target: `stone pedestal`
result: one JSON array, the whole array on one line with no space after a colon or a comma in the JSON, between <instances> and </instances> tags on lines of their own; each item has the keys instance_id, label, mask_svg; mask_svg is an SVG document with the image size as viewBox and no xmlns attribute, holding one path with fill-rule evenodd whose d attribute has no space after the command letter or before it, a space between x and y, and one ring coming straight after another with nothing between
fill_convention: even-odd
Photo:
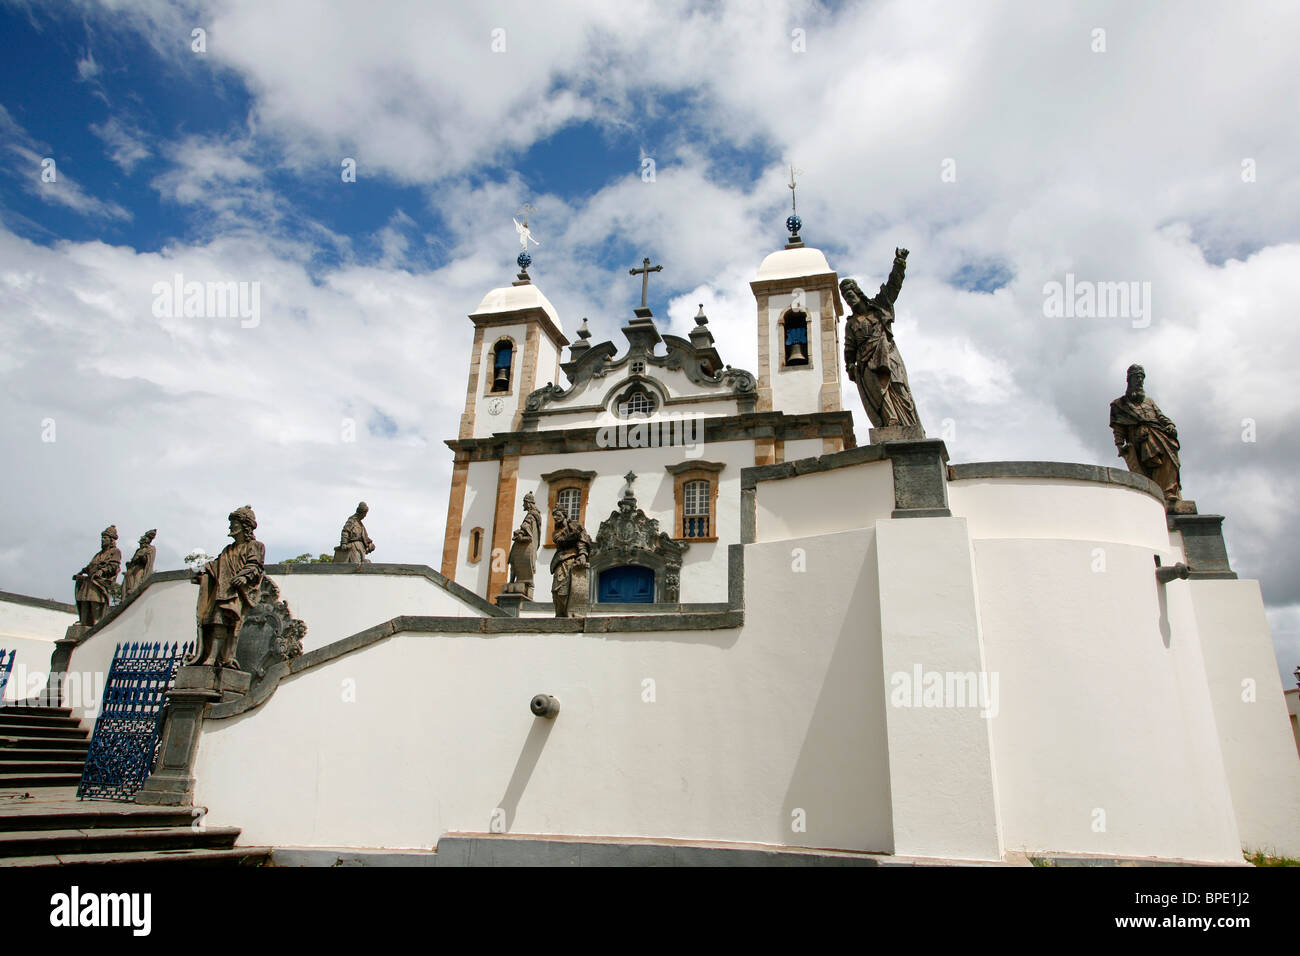
<instances>
[{"instance_id":1,"label":"stone pedestal","mask_svg":"<svg viewBox=\"0 0 1300 956\"><path fill-rule=\"evenodd\" d=\"M85 637L92 628L88 625L74 623L67 628L64 638L56 640L54 650L51 656L50 670L46 687L39 699L47 706L61 706L62 695L67 669L73 650Z\"/></svg>"},{"instance_id":2,"label":"stone pedestal","mask_svg":"<svg viewBox=\"0 0 1300 956\"><path fill-rule=\"evenodd\" d=\"M895 499L894 518L951 517L947 496L947 454L945 445L940 439L924 439L917 440L899 440L892 443L888 453L892 465Z\"/></svg>"},{"instance_id":3,"label":"stone pedestal","mask_svg":"<svg viewBox=\"0 0 1300 956\"><path fill-rule=\"evenodd\" d=\"M570 617L585 617L588 612L590 601L589 567L575 567L572 572L568 612Z\"/></svg>"},{"instance_id":4,"label":"stone pedestal","mask_svg":"<svg viewBox=\"0 0 1300 956\"><path fill-rule=\"evenodd\" d=\"M210 704L233 699L246 693L251 683L251 675L247 672L209 666L192 665L181 667L177 672L174 687L167 693L168 713L162 730L160 751L157 765L135 797L135 803L150 805L185 806L192 803L194 788L193 767L205 712Z\"/></svg>"},{"instance_id":5,"label":"stone pedestal","mask_svg":"<svg viewBox=\"0 0 1300 956\"><path fill-rule=\"evenodd\" d=\"M1169 530L1181 533L1186 563L1190 569L1190 578L1234 579L1238 576L1231 569L1222 532L1223 515L1179 514L1175 513L1167 515L1167 526Z\"/></svg>"},{"instance_id":6,"label":"stone pedestal","mask_svg":"<svg viewBox=\"0 0 1300 956\"><path fill-rule=\"evenodd\" d=\"M889 441L916 440L922 440L926 438L923 427L919 425L907 425L905 426L887 426L869 429L869 443L873 445Z\"/></svg>"},{"instance_id":7,"label":"stone pedestal","mask_svg":"<svg viewBox=\"0 0 1300 956\"><path fill-rule=\"evenodd\" d=\"M524 593L510 593L502 592L496 599L496 604L505 613L510 616L516 617L520 616L520 608L525 599Z\"/></svg>"}]
</instances>

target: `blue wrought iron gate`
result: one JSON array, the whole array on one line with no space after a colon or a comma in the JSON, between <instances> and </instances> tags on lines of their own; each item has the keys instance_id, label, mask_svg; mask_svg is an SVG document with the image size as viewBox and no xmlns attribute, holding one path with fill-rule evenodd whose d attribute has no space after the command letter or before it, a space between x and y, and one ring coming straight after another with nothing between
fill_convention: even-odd
<instances>
[{"instance_id":1,"label":"blue wrought iron gate","mask_svg":"<svg viewBox=\"0 0 1300 956\"><path fill-rule=\"evenodd\" d=\"M10 650L6 651L0 648L0 703L2 703L7 685L13 666L16 654L16 650Z\"/></svg>"},{"instance_id":2,"label":"blue wrought iron gate","mask_svg":"<svg viewBox=\"0 0 1300 956\"><path fill-rule=\"evenodd\" d=\"M194 644L133 643L119 645L111 664L99 713L77 791L78 798L92 797L131 801L153 768L165 711L165 697L185 654L192 652Z\"/></svg>"}]
</instances>

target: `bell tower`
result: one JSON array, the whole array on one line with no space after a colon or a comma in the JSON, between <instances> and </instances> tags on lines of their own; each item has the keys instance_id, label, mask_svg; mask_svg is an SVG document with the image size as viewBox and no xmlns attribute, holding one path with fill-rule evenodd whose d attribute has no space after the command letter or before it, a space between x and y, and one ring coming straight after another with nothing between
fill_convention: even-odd
<instances>
[{"instance_id":1,"label":"bell tower","mask_svg":"<svg viewBox=\"0 0 1300 956\"><path fill-rule=\"evenodd\" d=\"M525 401L530 393L549 382L558 383L562 348L570 343L561 330L557 310L532 282L526 270L532 259L525 252L519 255L520 272L513 285L491 290L469 316L475 327L469 366L466 402L459 430L459 438L478 438L521 429Z\"/></svg>"},{"instance_id":2,"label":"bell tower","mask_svg":"<svg viewBox=\"0 0 1300 956\"><path fill-rule=\"evenodd\" d=\"M802 223L795 213L785 221L791 236L784 248L765 257L751 286L757 305L758 363L757 410L802 414L841 410L841 379L842 351L838 321L844 310L836 275L820 250L805 246L798 233Z\"/></svg>"}]
</instances>

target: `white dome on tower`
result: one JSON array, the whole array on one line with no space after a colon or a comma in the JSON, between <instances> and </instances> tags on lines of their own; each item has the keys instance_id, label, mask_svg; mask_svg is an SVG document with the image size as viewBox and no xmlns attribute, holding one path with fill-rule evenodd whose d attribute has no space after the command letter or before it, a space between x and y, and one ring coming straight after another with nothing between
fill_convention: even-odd
<instances>
[{"instance_id":1,"label":"white dome on tower","mask_svg":"<svg viewBox=\"0 0 1300 956\"><path fill-rule=\"evenodd\" d=\"M541 308L555 325L558 331L562 331L557 311L536 285L529 283L520 284L494 289L487 293L474 311L474 315L498 313L508 313L531 308Z\"/></svg>"},{"instance_id":2,"label":"white dome on tower","mask_svg":"<svg viewBox=\"0 0 1300 956\"><path fill-rule=\"evenodd\" d=\"M756 279L760 281L775 280L811 275L818 275L832 272L825 256L819 249L808 247L782 249L772 253L765 258L759 268Z\"/></svg>"}]
</instances>

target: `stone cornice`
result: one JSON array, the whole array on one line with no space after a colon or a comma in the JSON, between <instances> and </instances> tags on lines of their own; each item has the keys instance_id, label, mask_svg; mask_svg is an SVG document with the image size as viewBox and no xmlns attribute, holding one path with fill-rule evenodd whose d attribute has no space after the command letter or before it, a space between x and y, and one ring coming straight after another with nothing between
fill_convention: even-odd
<instances>
[{"instance_id":1,"label":"stone cornice","mask_svg":"<svg viewBox=\"0 0 1300 956\"><path fill-rule=\"evenodd\" d=\"M67 613L77 614L77 606L50 599L38 598L0 590L0 603L8 603L40 608Z\"/></svg>"},{"instance_id":2,"label":"stone cornice","mask_svg":"<svg viewBox=\"0 0 1300 956\"><path fill-rule=\"evenodd\" d=\"M703 418L701 422L704 443L770 438L788 441L809 438L841 437L852 448L855 444L851 412L837 411L790 415L780 412L767 412ZM561 454L588 451L618 451L608 441L601 443L597 436L602 432L607 436L618 427L634 428L642 422L621 422L616 425L537 431L501 432L489 437L446 440L447 446L457 453L457 460L474 461L497 460L507 455Z\"/></svg>"},{"instance_id":3,"label":"stone cornice","mask_svg":"<svg viewBox=\"0 0 1300 956\"><path fill-rule=\"evenodd\" d=\"M476 326L487 328L494 327L524 324L535 320L558 347L567 346L570 342L545 310L535 305L506 312L473 313L468 316Z\"/></svg>"},{"instance_id":4,"label":"stone cornice","mask_svg":"<svg viewBox=\"0 0 1300 956\"><path fill-rule=\"evenodd\" d=\"M1004 461L1000 462L977 462L949 466L949 480L1010 478L1037 479L1064 479L1121 485L1148 493L1163 504L1164 497L1159 485L1145 476L1125 470L1104 466L1062 462L1022 461Z\"/></svg>"}]
</instances>

